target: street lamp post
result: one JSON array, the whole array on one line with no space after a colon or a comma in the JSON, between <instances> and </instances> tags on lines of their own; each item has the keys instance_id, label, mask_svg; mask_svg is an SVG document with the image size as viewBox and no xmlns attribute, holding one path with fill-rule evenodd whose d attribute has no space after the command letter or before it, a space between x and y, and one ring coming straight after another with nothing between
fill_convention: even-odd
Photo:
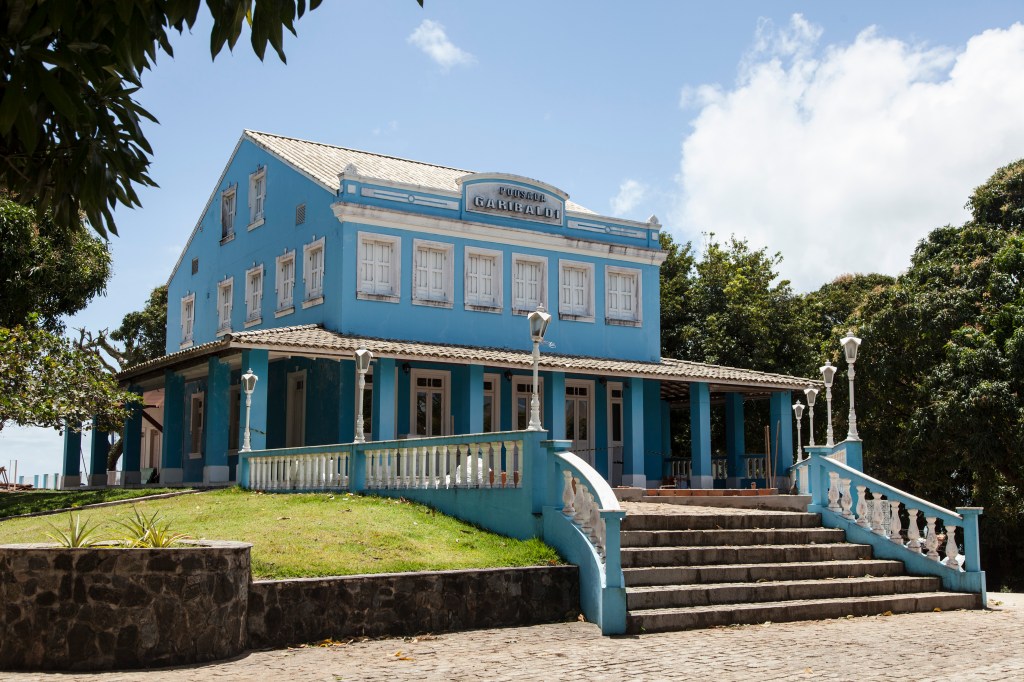
<instances>
[{"instance_id":1,"label":"street lamp post","mask_svg":"<svg viewBox=\"0 0 1024 682\"><path fill-rule=\"evenodd\" d=\"M364 417L363 408L365 385L365 376L370 366L373 356L372 352L364 348L360 348L355 353L356 369L358 377L358 398L356 408L356 413L354 442L359 443L365 443L364 426Z\"/></svg>"},{"instance_id":2,"label":"street lamp post","mask_svg":"<svg viewBox=\"0 0 1024 682\"><path fill-rule=\"evenodd\" d=\"M826 389L827 419L826 448L835 446L834 439L832 421L832 394L831 390L834 378L837 368L832 365L830 361L826 361L826 364L820 368Z\"/></svg>"},{"instance_id":3,"label":"street lamp post","mask_svg":"<svg viewBox=\"0 0 1024 682\"><path fill-rule=\"evenodd\" d=\"M251 451L250 427L250 420L252 395L259 377L253 373L250 367L247 372L241 376L242 389L246 397L246 412L242 446L239 452L247 452Z\"/></svg>"},{"instance_id":4,"label":"street lamp post","mask_svg":"<svg viewBox=\"0 0 1024 682\"><path fill-rule=\"evenodd\" d=\"M814 430L814 407L818 390L812 387L807 387L804 391L807 400L807 404L809 415L809 447L815 447Z\"/></svg>"},{"instance_id":5,"label":"street lamp post","mask_svg":"<svg viewBox=\"0 0 1024 682\"><path fill-rule=\"evenodd\" d=\"M531 336L533 344L533 387L531 403L531 415L528 430L535 431L544 430L541 423L539 397L538 399L539 367L540 354L539 346L542 341L551 318L550 314L546 313L543 304L533 312L528 315Z\"/></svg>"},{"instance_id":6,"label":"street lamp post","mask_svg":"<svg viewBox=\"0 0 1024 682\"><path fill-rule=\"evenodd\" d=\"M802 439L801 431L802 425L802 418L804 410L804 405L799 402L799 400L792 406L796 419L796 423L798 440L797 457L797 462L801 462L803 458Z\"/></svg>"},{"instance_id":7,"label":"street lamp post","mask_svg":"<svg viewBox=\"0 0 1024 682\"><path fill-rule=\"evenodd\" d=\"M856 416L854 404L854 386L855 370L854 365L857 359L857 355L859 346L863 341L859 338L855 337L852 330L849 330L846 336L840 341L848 364L848 379L849 385L848 440L859 440L856 423Z\"/></svg>"}]
</instances>

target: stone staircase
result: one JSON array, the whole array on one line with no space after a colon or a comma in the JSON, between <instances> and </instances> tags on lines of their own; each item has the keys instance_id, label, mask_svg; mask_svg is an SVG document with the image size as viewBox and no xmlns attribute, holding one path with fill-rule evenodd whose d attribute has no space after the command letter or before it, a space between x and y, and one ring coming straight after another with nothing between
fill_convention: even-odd
<instances>
[{"instance_id":1,"label":"stone staircase","mask_svg":"<svg viewBox=\"0 0 1024 682\"><path fill-rule=\"evenodd\" d=\"M844 531L821 527L819 514L705 509L695 514L629 513L622 522L622 565L627 590L628 630L634 633L691 629L738 624L808 620L893 613L979 608L981 598L976 594L942 592L939 578L906 576L902 562L873 559L870 546L846 543Z\"/></svg>"}]
</instances>

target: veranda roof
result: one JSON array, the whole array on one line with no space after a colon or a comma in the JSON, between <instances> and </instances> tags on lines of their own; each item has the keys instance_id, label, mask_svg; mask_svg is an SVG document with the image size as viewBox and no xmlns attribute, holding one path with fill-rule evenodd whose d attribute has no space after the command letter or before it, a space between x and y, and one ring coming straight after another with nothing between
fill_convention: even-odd
<instances>
[{"instance_id":1,"label":"veranda roof","mask_svg":"<svg viewBox=\"0 0 1024 682\"><path fill-rule=\"evenodd\" d=\"M302 355L343 359L352 357L360 347L373 351L375 356L400 360L420 360L516 369L532 369L531 352L518 350L376 338L340 333L311 324L270 329L229 333L217 340L180 351L128 368L117 376L123 382L139 381L156 376L164 370L191 366L212 356L234 355L244 349L265 349L274 354ZM821 382L800 377L666 358L657 363L566 355L545 351L540 358L540 369L610 377L640 377L680 384L677 391L663 390L671 398L687 394L685 384L692 381L709 383L722 387L746 387L765 390L780 389L798 390Z\"/></svg>"}]
</instances>

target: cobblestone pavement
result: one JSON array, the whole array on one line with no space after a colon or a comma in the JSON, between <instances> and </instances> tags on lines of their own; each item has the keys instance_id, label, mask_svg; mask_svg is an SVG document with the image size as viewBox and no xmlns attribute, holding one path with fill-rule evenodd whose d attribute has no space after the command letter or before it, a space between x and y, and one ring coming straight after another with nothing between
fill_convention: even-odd
<instances>
[{"instance_id":1,"label":"cobblestone pavement","mask_svg":"<svg viewBox=\"0 0 1024 682\"><path fill-rule=\"evenodd\" d=\"M570 623L523 628L474 631L419 638L369 641L330 646L254 652L225 663L147 672L59 675L60 682L141 680L154 681L217 680L684 680L978 680L1024 680L1024 594L990 596L990 610L880 616L826 621L761 625L615 638L601 637L596 627L586 623ZM0 673L0 678L20 682L56 679L54 675Z\"/></svg>"}]
</instances>

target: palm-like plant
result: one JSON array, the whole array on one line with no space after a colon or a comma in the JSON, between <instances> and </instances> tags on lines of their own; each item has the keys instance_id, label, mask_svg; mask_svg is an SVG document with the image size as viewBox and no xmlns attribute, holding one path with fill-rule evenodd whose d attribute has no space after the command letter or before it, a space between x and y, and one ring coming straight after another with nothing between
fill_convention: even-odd
<instances>
[{"instance_id":1,"label":"palm-like plant","mask_svg":"<svg viewBox=\"0 0 1024 682\"><path fill-rule=\"evenodd\" d=\"M187 534L172 531L170 522L161 519L158 511L148 516L133 506L133 516L124 521L118 522L127 532L123 542L126 546L142 548L161 548L172 547L189 538Z\"/></svg>"},{"instance_id":2,"label":"palm-like plant","mask_svg":"<svg viewBox=\"0 0 1024 682\"><path fill-rule=\"evenodd\" d=\"M93 537L99 526L89 524L88 520L82 521L81 514L68 513L68 529L64 530L52 524L48 524L53 529L54 533L46 533L48 537L62 547L75 548L95 547L101 541Z\"/></svg>"}]
</instances>

